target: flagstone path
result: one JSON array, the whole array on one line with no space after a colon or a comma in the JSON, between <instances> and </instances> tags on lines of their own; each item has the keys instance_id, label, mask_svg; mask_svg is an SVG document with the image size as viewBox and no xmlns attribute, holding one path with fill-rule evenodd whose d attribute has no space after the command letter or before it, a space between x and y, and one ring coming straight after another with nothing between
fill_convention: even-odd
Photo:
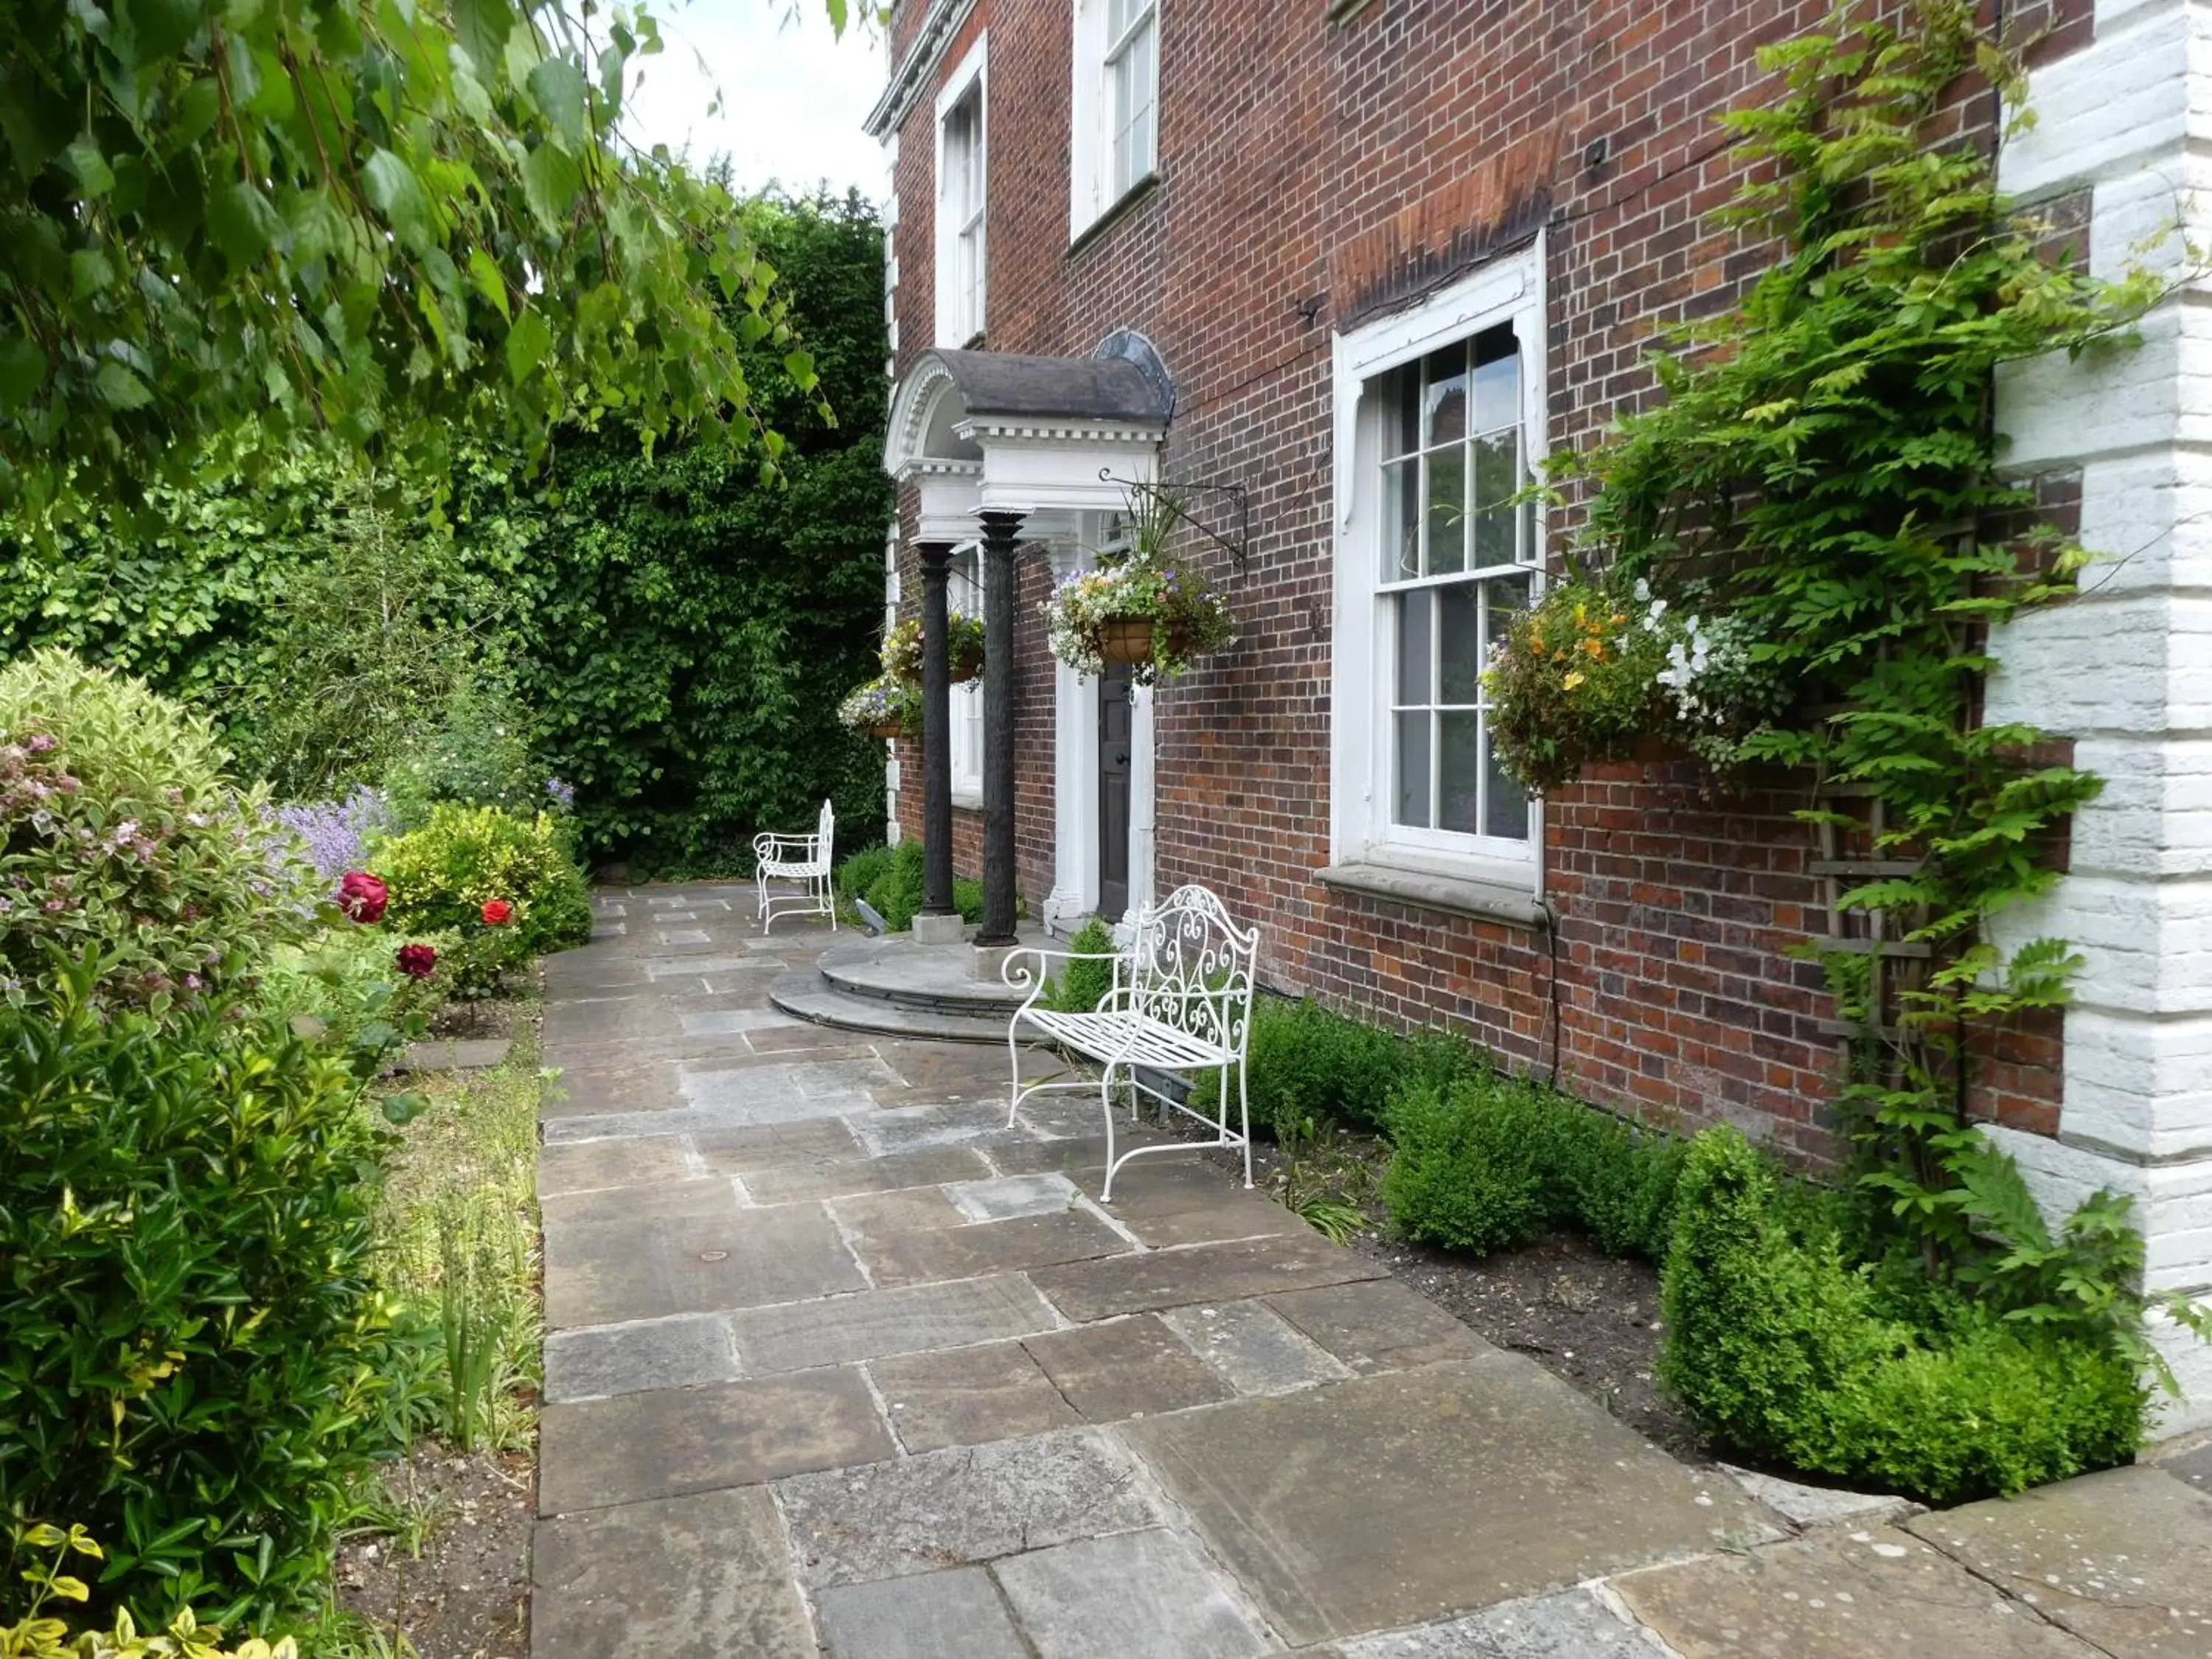
<instances>
[{"instance_id":1,"label":"flagstone path","mask_svg":"<svg viewBox=\"0 0 2212 1659\"><path fill-rule=\"evenodd\" d=\"M1140 1162L1103 1206L1097 1108L1076 1097L1006 1127L1004 1049L854 1037L770 1011L767 986L827 943L827 930L794 921L761 938L749 888L714 884L601 892L594 944L547 961L544 1059L562 1073L545 1109L540 1164L547 1338L532 1626L536 1659L1221 1659L1291 1651L1335 1659L1632 1659L1931 1654L1957 1659L2212 1655L2212 1501L2184 1467L2114 1471L2021 1500L1930 1516L1837 1504L1674 1462L1529 1360L1497 1349L1372 1264L1193 1161Z\"/></svg>"}]
</instances>

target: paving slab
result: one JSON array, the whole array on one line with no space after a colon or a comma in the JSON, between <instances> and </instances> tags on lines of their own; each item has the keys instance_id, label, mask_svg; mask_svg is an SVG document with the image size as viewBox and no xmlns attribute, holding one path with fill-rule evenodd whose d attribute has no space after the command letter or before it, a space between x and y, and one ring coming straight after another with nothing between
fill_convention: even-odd
<instances>
[{"instance_id":1,"label":"paving slab","mask_svg":"<svg viewBox=\"0 0 2212 1659\"><path fill-rule=\"evenodd\" d=\"M1620 1577L1611 1586L1635 1613L1685 1659L1869 1659L1869 1656L1927 1656L1933 1659L2099 1659L2098 1651L2057 1628L1907 1532L1885 1528L1848 1534L1832 1530L1745 1555L1719 1555Z\"/></svg>"},{"instance_id":2,"label":"paving slab","mask_svg":"<svg viewBox=\"0 0 2212 1659\"><path fill-rule=\"evenodd\" d=\"M617 1137L541 1147L538 1160L538 1189L541 1198L626 1187L652 1187L684 1181L698 1174L690 1145L681 1135L664 1134Z\"/></svg>"},{"instance_id":3,"label":"paving slab","mask_svg":"<svg viewBox=\"0 0 2212 1659\"><path fill-rule=\"evenodd\" d=\"M854 1234L852 1245L878 1285L908 1285L1048 1267L1129 1252L1134 1248L1101 1216L1079 1210L947 1228L888 1234Z\"/></svg>"},{"instance_id":4,"label":"paving slab","mask_svg":"<svg viewBox=\"0 0 2212 1659\"><path fill-rule=\"evenodd\" d=\"M1051 1173L1039 1175L998 1176L948 1183L946 1195L969 1221L982 1223L1066 1212L1076 1204L1079 1190L1063 1174Z\"/></svg>"},{"instance_id":5,"label":"paving slab","mask_svg":"<svg viewBox=\"0 0 2212 1659\"><path fill-rule=\"evenodd\" d=\"M884 1358L870 1362L866 1367L888 1410L900 1442L911 1453L1014 1438L1079 1425L1084 1419L1019 1341L1005 1341L953 1350Z\"/></svg>"},{"instance_id":6,"label":"paving slab","mask_svg":"<svg viewBox=\"0 0 2212 1659\"><path fill-rule=\"evenodd\" d=\"M542 1521L532 1540L532 1659L718 1659L740 1653L750 1659L815 1659L817 1650L788 1564L777 1517L765 1488L755 1487L672 1498Z\"/></svg>"},{"instance_id":7,"label":"paving slab","mask_svg":"<svg viewBox=\"0 0 2212 1659\"><path fill-rule=\"evenodd\" d=\"M989 1167L972 1149L938 1148L884 1157L793 1165L758 1172L746 1177L747 1190L763 1205L795 1200L822 1199L977 1179L989 1175Z\"/></svg>"},{"instance_id":8,"label":"paving slab","mask_svg":"<svg viewBox=\"0 0 2212 1659\"><path fill-rule=\"evenodd\" d=\"M543 1092L539 1115L546 1122L549 1139L558 1138L556 1126L573 1120L615 1119L629 1115L652 1115L683 1106L678 1069L672 1061L622 1059L619 1062L600 1059L587 1066L567 1064L547 1055L547 1064L561 1066L559 1077L548 1081ZM607 1133L637 1132L617 1127Z\"/></svg>"},{"instance_id":9,"label":"paving slab","mask_svg":"<svg viewBox=\"0 0 2212 1659\"><path fill-rule=\"evenodd\" d=\"M1033 1659L986 1569L965 1567L880 1582L839 1587L821 1592L816 1604L823 1638L831 1659Z\"/></svg>"},{"instance_id":10,"label":"paving slab","mask_svg":"<svg viewBox=\"0 0 2212 1659\"><path fill-rule=\"evenodd\" d=\"M1124 1314L1196 1304L1215 1304L1276 1292L1385 1276L1387 1270L1308 1230L1301 1233L1126 1255L1041 1269L1034 1277L1040 1289L1073 1321L1091 1322Z\"/></svg>"},{"instance_id":11,"label":"paving slab","mask_svg":"<svg viewBox=\"0 0 2212 1659\"><path fill-rule=\"evenodd\" d=\"M893 1443L859 1370L843 1368L547 1406L540 1415L539 1512L561 1514L731 1486L751 1486L805 1472L868 1463L893 1455Z\"/></svg>"},{"instance_id":12,"label":"paving slab","mask_svg":"<svg viewBox=\"0 0 2212 1659\"><path fill-rule=\"evenodd\" d=\"M2212 1497L2150 1465L2087 1475L2002 1500L1976 1504L1913 1519L1906 1528L1986 1579L2014 1592L2058 1625L2109 1652L2138 1659L2212 1656Z\"/></svg>"},{"instance_id":13,"label":"paving slab","mask_svg":"<svg viewBox=\"0 0 2212 1659\"><path fill-rule=\"evenodd\" d=\"M1466 1361L1376 1375L1290 1395L1247 1400L1128 1425L1119 1431L1146 1460L1282 1635L1295 1645L1419 1624L1676 1555L1779 1535L1725 1478L1685 1469L1558 1379L1519 1357L1494 1352Z\"/></svg>"},{"instance_id":14,"label":"paving slab","mask_svg":"<svg viewBox=\"0 0 2212 1659\"><path fill-rule=\"evenodd\" d=\"M1238 1659L1274 1650L1188 1538L1157 1528L1085 1540L1001 1560L994 1570L1040 1659Z\"/></svg>"},{"instance_id":15,"label":"paving slab","mask_svg":"<svg viewBox=\"0 0 2212 1659\"><path fill-rule=\"evenodd\" d=\"M757 1030L785 1029L793 1026L796 1022L763 1006L684 1009L679 1015L682 1034L687 1037L747 1034Z\"/></svg>"},{"instance_id":16,"label":"paving slab","mask_svg":"<svg viewBox=\"0 0 2212 1659\"><path fill-rule=\"evenodd\" d=\"M1673 1659L1645 1630L1624 1621L1587 1588L1506 1603L1474 1614L1406 1632L1357 1639L1315 1654L1311 1659Z\"/></svg>"},{"instance_id":17,"label":"paving slab","mask_svg":"<svg viewBox=\"0 0 2212 1659\"><path fill-rule=\"evenodd\" d=\"M504 1063L513 1045L508 1038L491 1039L434 1039L406 1044L397 1063L398 1069L412 1072L490 1070Z\"/></svg>"},{"instance_id":18,"label":"paving slab","mask_svg":"<svg viewBox=\"0 0 2212 1659\"><path fill-rule=\"evenodd\" d=\"M844 1297L754 1309L733 1314L731 1321L741 1364L749 1375L763 1375L1006 1339L1052 1328L1053 1313L1027 1280L1017 1274L963 1281L866 1291Z\"/></svg>"},{"instance_id":19,"label":"paving slab","mask_svg":"<svg viewBox=\"0 0 2212 1659\"><path fill-rule=\"evenodd\" d=\"M813 1589L886 1579L980 1562L1089 1537L1158 1525L1160 1518L1143 1494L1141 1474L1127 1451L1097 1430L1079 1430L933 1452L902 1460L781 1480L776 1486L802 1577Z\"/></svg>"},{"instance_id":20,"label":"paving slab","mask_svg":"<svg viewBox=\"0 0 2212 1659\"><path fill-rule=\"evenodd\" d=\"M1153 1315L1142 1316L1028 1338L1024 1346L1069 1404L1093 1422L1109 1422L1216 1402L1231 1397L1231 1387Z\"/></svg>"},{"instance_id":21,"label":"paving slab","mask_svg":"<svg viewBox=\"0 0 2212 1659\"><path fill-rule=\"evenodd\" d=\"M1923 1505L1893 1494L1869 1493L1807 1485L1723 1462L1721 1466L1753 1498L1802 1529L1842 1524L1864 1526L1903 1520L1921 1511Z\"/></svg>"},{"instance_id":22,"label":"paving slab","mask_svg":"<svg viewBox=\"0 0 2212 1659\"><path fill-rule=\"evenodd\" d=\"M929 1187L901 1189L888 1193L851 1195L828 1201L857 1252L865 1255L888 1248L892 1241L915 1232L968 1225L969 1221L941 1188Z\"/></svg>"},{"instance_id":23,"label":"paving slab","mask_svg":"<svg viewBox=\"0 0 2212 1659\"><path fill-rule=\"evenodd\" d=\"M730 1216L738 1208L738 1192L728 1176L705 1176L643 1187L622 1187L542 1196L540 1201L544 1226L549 1231L596 1222L628 1221L654 1218L712 1218Z\"/></svg>"},{"instance_id":24,"label":"paving slab","mask_svg":"<svg viewBox=\"0 0 2212 1659\"><path fill-rule=\"evenodd\" d=\"M1359 1374L1406 1369L1444 1361L1469 1358L1496 1351L1461 1321L1393 1278L1385 1278L1274 1295L1267 1298L1271 1306L1322 1348Z\"/></svg>"},{"instance_id":25,"label":"paving slab","mask_svg":"<svg viewBox=\"0 0 2212 1659\"><path fill-rule=\"evenodd\" d=\"M734 1379L738 1374L737 1355L726 1319L718 1316L682 1316L637 1323L549 1333L544 1352L544 1396L550 1401L565 1401Z\"/></svg>"},{"instance_id":26,"label":"paving slab","mask_svg":"<svg viewBox=\"0 0 2212 1659\"><path fill-rule=\"evenodd\" d=\"M1074 1136L1039 1139L1024 1133L1018 1139L1009 1137L989 1146L990 1158L1004 1174L1060 1172L1079 1180L1086 1173L1102 1176L1106 1163L1106 1144L1103 1137L1091 1132ZM1139 1144L1165 1144L1165 1137L1145 1131L1125 1135L1117 1127L1115 1155Z\"/></svg>"},{"instance_id":27,"label":"paving slab","mask_svg":"<svg viewBox=\"0 0 2212 1659\"><path fill-rule=\"evenodd\" d=\"M1159 1248L1311 1231L1305 1221L1260 1192L1248 1191L1222 1170L1205 1162L1163 1159L1156 1163L1140 1162L1126 1167L1116 1179L1114 1199L1102 1206L1147 1246ZM1097 1200L1103 1182L1103 1159L1075 1173L1075 1178L1086 1194Z\"/></svg>"},{"instance_id":28,"label":"paving slab","mask_svg":"<svg viewBox=\"0 0 2212 1659\"><path fill-rule=\"evenodd\" d=\"M677 1314L753 1307L865 1288L865 1279L826 1210L819 1205L793 1205L769 1210L737 1210L722 1218L647 1218L628 1222L595 1222L555 1228L545 1237L544 1284L546 1320L552 1328L602 1325Z\"/></svg>"},{"instance_id":29,"label":"paving slab","mask_svg":"<svg viewBox=\"0 0 2212 1659\"><path fill-rule=\"evenodd\" d=\"M702 1160L718 1175L750 1176L753 1171L855 1157L864 1150L860 1141L843 1119L829 1117L793 1123L747 1127L725 1127L693 1130L690 1142Z\"/></svg>"},{"instance_id":30,"label":"paving slab","mask_svg":"<svg viewBox=\"0 0 2212 1659\"><path fill-rule=\"evenodd\" d=\"M1026 1142L1026 1132L1007 1130L1003 1106L994 1102L919 1106L887 1110L875 1097L886 1091L880 1088L872 1091L871 1104L876 1108L856 1123L872 1154L880 1156L939 1147L988 1146L1000 1142Z\"/></svg>"},{"instance_id":31,"label":"paving slab","mask_svg":"<svg viewBox=\"0 0 2212 1659\"><path fill-rule=\"evenodd\" d=\"M873 1103L857 1089L839 1091L810 1087L788 1061L769 1066L684 1072L681 1079L682 1091L693 1114L717 1127L738 1127L798 1121L868 1109Z\"/></svg>"},{"instance_id":32,"label":"paving slab","mask_svg":"<svg viewBox=\"0 0 2212 1659\"><path fill-rule=\"evenodd\" d=\"M1178 1308L1161 1315L1163 1322L1240 1395L1267 1395L1285 1393L1351 1377L1352 1369L1319 1346L1261 1301L1246 1301L1221 1305Z\"/></svg>"}]
</instances>

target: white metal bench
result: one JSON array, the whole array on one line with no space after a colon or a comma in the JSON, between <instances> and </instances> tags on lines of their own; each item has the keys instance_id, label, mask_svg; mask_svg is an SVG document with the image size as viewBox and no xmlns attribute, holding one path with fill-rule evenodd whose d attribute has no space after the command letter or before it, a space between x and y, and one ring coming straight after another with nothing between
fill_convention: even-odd
<instances>
[{"instance_id":1,"label":"white metal bench","mask_svg":"<svg viewBox=\"0 0 2212 1659\"><path fill-rule=\"evenodd\" d=\"M1253 1185L1245 1075L1258 933L1237 927L1212 891L1191 884L1139 914L1127 948L1113 953L1084 953L1026 947L1010 955L1001 972L1007 983L1032 988L1009 1025L1013 1079L1009 1127L1015 1125L1023 1102L1037 1092L1097 1088L1104 1109L1108 1164L1101 1199L1109 1199L1114 1176L1122 1164L1146 1153L1188 1150L1191 1143L1144 1146L1115 1155L1113 1096L1117 1083L1131 1087L1133 1119L1137 1090L1215 1129L1218 1146L1243 1148L1247 1187ZM1062 1012L1036 1006L1047 983L1042 963L1098 960L1114 963L1111 989L1094 1012ZM1100 1079L1022 1084L1019 1046L1026 1029L1102 1066ZM1139 1071L1186 1073L1218 1068L1217 1109L1212 1117L1164 1094L1143 1079ZM1230 1127L1231 1070L1238 1097L1237 1127Z\"/></svg>"},{"instance_id":2,"label":"white metal bench","mask_svg":"<svg viewBox=\"0 0 2212 1659\"><path fill-rule=\"evenodd\" d=\"M753 845L756 858L758 908L764 935L778 915L827 914L834 932L836 925L832 877L835 817L830 800L824 799L814 834L794 836L764 833L756 836ZM799 882L799 893L771 895L768 885L772 879Z\"/></svg>"}]
</instances>

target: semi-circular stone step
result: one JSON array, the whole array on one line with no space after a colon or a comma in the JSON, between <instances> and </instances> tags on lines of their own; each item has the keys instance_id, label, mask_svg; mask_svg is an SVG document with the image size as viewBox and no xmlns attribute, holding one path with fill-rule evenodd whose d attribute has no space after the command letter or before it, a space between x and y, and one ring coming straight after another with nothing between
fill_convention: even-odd
<instances>
[{"instance_id":1,"label":"semi-circular stone step","mask_svg":"<svg viewBox=\"0 0 2212 1659\"><path fill-rule=\"evenodd\" d=\"M1025 999L1028 988L970 977L971 945L923 945L902 937L832 947L817 960L821 976L832 988L848 996L878 1000L924 1012L994 1017L1003 1023Z\"/></svg>"},{"instance_id":2,"label":"semi-circular stone step","mask_svg":"<svg viewBox=\"0 0 2212 1659\"><path fill-rule=\"evenodd\" d=\"M963 1013L906 1006L883 997L852 994L838 988L812 969L796 969L780 976L769 988L769 1003L785 1013L823 1025L869 1034L927 1040L1004 1044L1007 1037L1007 1014Z\"/></svg>"}]
</instances>

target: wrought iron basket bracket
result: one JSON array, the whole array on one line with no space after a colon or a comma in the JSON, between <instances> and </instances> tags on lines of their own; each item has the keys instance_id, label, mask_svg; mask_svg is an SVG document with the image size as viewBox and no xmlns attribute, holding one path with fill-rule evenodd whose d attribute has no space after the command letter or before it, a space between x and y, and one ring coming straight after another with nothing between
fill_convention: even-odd
<instances>
[{"instance_id":1,"label":"wrought iron basket bracket","mask_svg":"<svg viewBox=\"0 0 2212 1659\"><path fill-rule=\"evenodd\" d=\"M1249 561L1251 536L1251 508L1249 489L1241 483L1225 480L1177 478L1146 482L1120 477L1109 468L1100 469L1100 481L1114 484L1133 495L1143 495L1164 510L1172 520L1188 526L1208 544L1227 553L1240 570ZM1224 534L1195 516L1180 497L1193 491L1227 497L1237 521L1232 534Z\"/></svg>"}]
</instances>

